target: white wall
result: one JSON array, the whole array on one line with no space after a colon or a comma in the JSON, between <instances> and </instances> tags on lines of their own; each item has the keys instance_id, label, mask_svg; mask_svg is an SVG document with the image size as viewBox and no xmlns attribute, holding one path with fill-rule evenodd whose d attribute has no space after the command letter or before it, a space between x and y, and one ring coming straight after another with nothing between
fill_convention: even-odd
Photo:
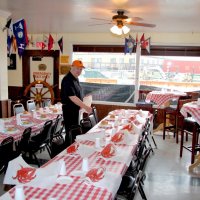
<instances>
[{"instance_id":1,"label":"white wall","mask_svg":"<svg viewBox=\"0 0 200 200\"><path fill-rule=\"evenodd\" d=\"M0 9L0 100L7 100L8 98L8 83L7 66L7 33L6 31L2 31L2 29L5 25L7 21L7 16L10 14L6 13L3 13Z\"/></svg>"},{"instance_id":2,"label":"white wall","mask_svg":"<svg viewBox=\"0 0 200 200\"><path fill-rule=\"evenodd\" d=\"M98 44L103 45L103 44L107 45L112 44L120 45L124 45L124 38L120 37L113 36L112 34L108 33L66 33L62 34L52 34L53 37L55 41L54 49L58 49L57 41L59 40L62 35L63 37L63 55L69 55L70 57L70 63L71 61L72 49L72 45L75 44ZM200 44L200 33L145 33L145 38L151 37L151 44L154 45L162 45L183 46L199 46ZM9 70L8 73L8 85L11 86L22 86L22 63L18 56L17 58L17 69L15 70ZM43 35L34 35L33 33L33 41L42 41L43 39ZM132 37L136 37L136 33L131 33ZM138 33L139 38L139 40L142 34L143 33ZM29 49L36 49L36 47L29 47Z\"/></svg>"}]
</instances>

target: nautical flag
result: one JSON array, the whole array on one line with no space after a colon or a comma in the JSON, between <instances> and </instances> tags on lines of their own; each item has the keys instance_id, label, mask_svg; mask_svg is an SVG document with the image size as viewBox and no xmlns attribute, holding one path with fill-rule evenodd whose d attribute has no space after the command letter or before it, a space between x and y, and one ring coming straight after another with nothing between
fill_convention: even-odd
<instances>
[{"instance_id":1,"label":"nautical flag","mask_svg":"<svg viewBox=\"0 0 200 200\"><path fill-rule=\"evenodd\" d=\"M12 20L12 18L10 18L7 22L4 28L3 29L4 32L5 30L10 28Z\"/></svg>"},{"instance_id":2,"label":"nautical flag","mask_svg":"<svg viewBox=\"0 0 200 200\"><path fill-rule=\"evenodd\" d=\"M44 50L46 46L45 42L41 42L41 49Z\"/></svg>"},{"instance_id":3,"label":"nautical flag","mask_svg":"<svg viewBox=\"0 0 200 200\"><path fill-rule=\"evenodd\" d=\"M148 52L149 54L150 52L150 37L144 41L142 45L142 47L146 49Z\"/></svg>"},{"instance_id":4,"label":"nautical flag","mask_svg":"<svg viewBox=\"0 0 200 200\"><path fill-rule=\"evenodd\" d=\"M63 37L62 37L58 40L58 44L61 52L63 53Z\"/></svg>"},{"instance_id":5,"label":"nautical flag","mask_svg":"<svg viewBox=\"0 0 200 200\"><path fill-rule=\"evenodd\" d=\"M145 40L144 33L143 34L140 39L140 43L142 44Z\"/></svg>"},{"instance_id":6,"label":"nautical flag","mask_svg":"<svg viewBox=\"0 0 200 200\"><path fill-rule=\"evenodd\" d=\"M22 19L18 21L13 24L13 32L15 36L17 42L18 52L19 56L21 57L23 54L26 47L28 43L28 38L27 34L26 23L24 19Z\"/></svg>"},{"instance_id":7,"label":"nautical flag","mask_svg":"<svg viewBox=\"0 0 200 200\"><path fill-rule=\"evenodd\" d=\"M52 34L49 34L48 45L48 50L49 52L52 48L54 43L54 40L52 36L50 35Z\"/></svg>"},{"instance_id":8,"label":"nautical flag","mask_svg":"<svg viewBox=\"0 0 200 200\"><path fill-rule=\"evenodd\" d=\"M138 40L138 33L137 33L135 42L136 44L136 48L137 50Z\"/></svg>"},{"instance_id":9,"label":"nautical flag","mask_svg":"<svg viewBox=\"0 0 200 200\"><path fill-rule=\"evenodd\" d=\"M36 47L41 48L41 50L45 50L44 49L46 46L47 45L43 42L36 42Z\"/></svg>"},{"instance_id":10,"label":"nautical flag","mask_svg":"<svg viewBox=\"0 0 200 200\"><path fill-rule=\"evenodd\" d=\"M33 39L33 35L31 35L31 37L29 39L29 45L32 45L32 47L35 47L35 43Z\"/></svg>"},{"instance_id":11,"label":"nautical flag","mask_svg":"<svg viewBox=\"0 0 200 200\"><path fill-rule=\"evenodd\" d=\"M128 40L126 37L125 40L125 51L124 49L126 55L127 52L128 53L132 54L130 53L132 53L135 42L134 38L130 35L129 36Z\"/></svg>"},{"instance_id":12,"label":"nautical flag","mask_svg":"<svg viewBox=\"0 0 200 200\"><path fill-rule=\"evenodd\" d=\"M10 56L12 52L12 44L13 36L8 35L7 38L7 51Z\"/></svg>"}]
</instances>

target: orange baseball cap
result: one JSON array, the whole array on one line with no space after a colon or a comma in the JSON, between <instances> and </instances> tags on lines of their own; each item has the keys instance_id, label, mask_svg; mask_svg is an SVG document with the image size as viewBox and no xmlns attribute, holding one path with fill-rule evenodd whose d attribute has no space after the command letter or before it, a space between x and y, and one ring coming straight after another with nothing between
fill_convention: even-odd
<instances>
[{"instance_id":1,"label":"orange baseball cap","mask_svg":"<svg viewBox=\"0 0 200 200\"><path fill-rule=\"evenodd\" d=\"M78 60L75 60L72 62L72 66L83 68L85 68L83 65L82 61Z\"/></svg>"}]
</instances>

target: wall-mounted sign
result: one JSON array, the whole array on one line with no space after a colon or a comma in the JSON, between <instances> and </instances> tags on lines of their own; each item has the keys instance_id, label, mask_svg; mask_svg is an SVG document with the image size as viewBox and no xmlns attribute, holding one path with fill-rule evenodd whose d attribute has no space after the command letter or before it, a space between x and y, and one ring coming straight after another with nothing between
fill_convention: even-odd
<instances>
[{"instance_id":1,"label":"wall-mounted sign","mask_svg":"<svg viewBox=\"0 0 200 200\"><path fill-rule=\"evenodd\" d=\"M35 84L35 88L38 89L42 89L43 88L43 84Z\"/></svg>"},{"instance_id":2,"label":"wall-mounted sign","mask_svg":"<svg viewBox=\"0 0 200 200\"><path fill-rule=\"evenodd\" d=\"M69 56L65 55L61 55L63 56L60 56L60 63L63 64L68 64L69 62Z\"/></svg>"},{"instance_id":3,"label":"wall-mounted sign","mask_svg":"<svg viewBox=\"0 0 200 200\"><path fill-rule=\"evenodd\" d=\"M9 70L16 70L16 54L10 54L12 55L7 55L7 59L8 67Z\"/></svg>"}]
</instances>

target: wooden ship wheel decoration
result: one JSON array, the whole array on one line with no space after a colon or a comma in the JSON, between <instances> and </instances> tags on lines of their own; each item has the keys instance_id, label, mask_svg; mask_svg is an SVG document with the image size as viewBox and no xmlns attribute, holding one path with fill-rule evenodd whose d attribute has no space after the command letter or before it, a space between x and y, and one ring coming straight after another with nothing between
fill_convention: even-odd
<instances>
[{"instance_id":1,"label":"wooden ship wheel decoration","mask_svg":"<svg viewBox=\"0 0 200 200\"><path fill-rule=\"evenodd\" d=\"M51 86L50 84L46 82L47 76L47 74L44 79L45 80L36 80L35 74L34 76L33 74L34 81L27 86L26 87L24 92L24 96L28 97L28 95L30 95L29 99L34 99L35 103L41 107L42 106L45 99L51 99L52 105L54 101L54 93L53 88L56 86ZM49 97L46 97L47 96Z\"/></svg>"}]
</instances>

